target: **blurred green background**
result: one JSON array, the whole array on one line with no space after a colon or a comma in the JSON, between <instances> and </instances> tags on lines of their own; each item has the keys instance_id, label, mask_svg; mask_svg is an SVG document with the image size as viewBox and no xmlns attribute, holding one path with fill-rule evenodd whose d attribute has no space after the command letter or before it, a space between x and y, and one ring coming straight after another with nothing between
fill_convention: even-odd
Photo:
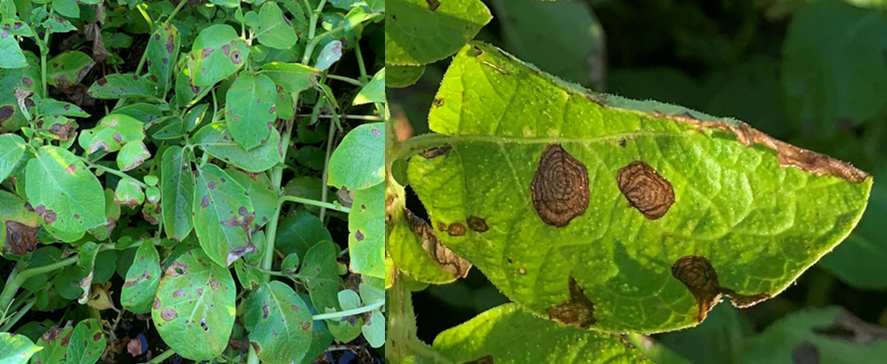
<instances>
[{"instance_id":1,"label":"blurred green background","mask_svg":"<svg viewBox=\"0 0 887 364\"><path fill-rule=\"evenodd\" d=\"M887 190L880 177L887 177L887 0L819 0L689 1L666 0L639 1L595 0L584 2L535 2L519 0L485 0L495 17L476 38L493 43L550 73L592 89L638 99L651 99L683 105L716 116L732 116L777 138L845 160L873 174L875 181L868 210L851 236L806 273L784 294L744 311L720 304L700 327L652 337L693 363L749 362L750 358L779 363L788 358L796 363L835 362L854 363L887 362ZM414 295L420 338L430 343L439 332L465 321L482 311L508 301L474 269L468 278L449 285L430 287ZM427 133L427 111L450 59L427 66L424 76L412 88L388 90L395 119L413 126L413 135ZM421 215L422 207L412 194L408 207Z\"/></svg>"}]
</instances>

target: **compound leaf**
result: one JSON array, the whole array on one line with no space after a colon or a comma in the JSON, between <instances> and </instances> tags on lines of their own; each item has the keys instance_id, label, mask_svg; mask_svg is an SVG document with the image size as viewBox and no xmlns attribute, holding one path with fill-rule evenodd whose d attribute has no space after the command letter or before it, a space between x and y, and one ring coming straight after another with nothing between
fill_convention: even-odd
<instances>
[{"instance_id":1,"label":"compound leaf","mask_svg":"<svg viewBox=\"0 0 887 364\"><path fill-rule=\"evenodd\" d=\"M81 159L63 148L52 146L45 146L38 149L35 157L28 162L26 177L26 193L30 203L46 225L64 232L77 233L105 224L106 219L102 208L95 208L105 206L103 189L96 176L89 171Z\"/></svg>"},{"instance_id":2,"label":"compound leaf","mask_svg":"<svg viewBox=\"0 0 887 364\"><path fill-rule=\"evenodd\" d=\"M227 346L234 323L236 309L235 304L236 289L234 281L229 270L212 262L208 256L199 249L192 249L179 256L166 270L157 290L152 309L152 317L162 340L184 358L194 360L211 360L221 354Z\"/></svg>"},{"instance_id":3,"label":"compound leaf","mask_svg":"<svg viewBox=\"0 0 887 364\"><path fill-rule=\"evenodd\" d=\"M562 82L528 66L492 46L473 42L458 53L446 74L429 115L430 128L439 134L441 145L413 157L408 168L409 182L424 204L443 244L478 267L506 296L539 315L574 326L616 332L657 332L697 325L722 296L731 296L734 306L747 307L780 293L810 266L847 236L864 212L872 183L870 175L838 160L784 143L733 119L719 119L680 107L654 102L641 102L591 92Z\"/></svg>"},{"instance_id":4,"label":"compound leaf","mask_svg":"<svg viewBox=\"0 0 887 364\"><path fill-rule=\"evenodd\" d=\"M250 227L255 217L254 209L250 199L243 187L217 166L213 164L208 164L202 167L197 168L195 175L196 186L192 206L195 232L201 245L208 256L220 266L227 267L247 252L256 250L250 239Z\"/></svg>"}]
</instances>

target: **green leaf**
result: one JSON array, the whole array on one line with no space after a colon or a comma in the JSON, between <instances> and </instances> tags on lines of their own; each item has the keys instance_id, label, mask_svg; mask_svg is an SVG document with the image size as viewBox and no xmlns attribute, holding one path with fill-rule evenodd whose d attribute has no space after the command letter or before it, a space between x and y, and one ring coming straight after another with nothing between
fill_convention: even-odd
<instances>
[{"instance_id":1,"label":"green leaf","mask_svg":"<svg viewBox=\"0 0 887 364\"><path fill-rule=\"evenodd\" d=\"M52 8L60 14L66 17L75 19L80 17L79 7L76 0L52 0Z\"/></svg>"},{"instance_id":2,"label":"green leaf","mask_svg":"<svg viewBox=\"0 0 887 364\"><path fill-rule=\"evenodd\" d=\"M264 4L259 13L260 20L256 30L256 35L259 42L269 47L279 49L286 49L294 45L298 39L294 30L291 22L276 3L272 1Z\"/></svg>"},{"instance_id":3,"label":"green leaf","mask_svg":"<svg viewBox=\"0 0 887 364\"><path fill-rule=\"evenodd\" d=\"M385 213L384 209L385 193L385 184L379 183L373 187L356 191L351 211L349 215L349 246L351 254L350 268L353 272L375 277L384 278L385 234Z\"/></svg>"},{"instance_id":4,"label":"green leaf","mask_svg":"<svg viewBox=\"0 0 887 364\"><path fill-rule=\"evenodd\" d=\"M340 306L343 310L349 310L354 309L360 307L361 303L360 297L357 293L350 289L344 289L346 290L339 291L337 295Z\"/></svg>"},{"instance_id":5,"label":"green leaf","mask_svg":"<svg viewBox=\"0 0 887 364\"><path fill-rule=\"evenodd\" d=\"M296 155L296 159L298 163L314 170L320 170L324 169L325 157L325 152L324 150L313 145L307 145L300 148L299 149Z\"/></svg>"},{"instance_id":6,"label":"green leaf","mask_svg":"<svg viewBox=\"0 0 887 364\"><path fill-rule=\"evenodd\" d=\"M33 363L40 362L46 364L57 364L64 363L64 359L67 352L67 346L70 342L70 336L74 328L71 325L71 321L68 321L64 327L54 326L48 329L38 340L36 345L44 349L39 351L33 356Z\"/></svg>"},{"instance_id":7,"label":"green leaf","mask_svg":"<svg viewBox=\"0 0 887 364\"><path fill-rule=\"evenodd\" d=\"M479 0L457 0L445 2L418 0L389 0L392 4L392 8L386 12L385 41L385 63L395 65L422 65L443 59L457 52L466 42L475 37L479 30L492 19L489 9Z\"/></svg>"},{"instance_id":8,"label":"green leaf","mask_svg":"<svg viewBox=\"0 0 887 364\"><path fill-rule=\"evenodd\" d=\"M312 337L312 316L308 307L291 287L279 281L271 281L260 285L258 289L252 292L246 303L244 317L246 329L250 332L250 344L254 347L259 359L263 362L271 364L285 364L301 361L311 343Z\"/></svg>"},{"instance_id":9,"label":"green leaf","mask_svg":"<svg viewBox=\"0 0 887 364\"><path fill-rule=\"evenodd\" d=\"M136 168L146 161L151 158L151 155L144 143L140 140L135 140L129 142L123 146L117 156L117 163L118 169L125 172Z\"/></svg>"},{"instance_id":10,"label":"green leaf","mask_svg":"<svg viewBox=\"0 0 887 364\"><path fill-rule=\"evenodd\" d=\"M593 56L602 57L605 43L603 30L596 20L588 3L563 1L554 2L524 1L518 2L497 0L492 2L498 18L510 20L500 23L504 40L503 48L521 59L568 81L590 86L590 76L595 69L591 68Z\"/></svg>"},{"instance_id":11,"label":"green leaf","mask_svg":"<svg viewBox=\"0 0 887 364\"><path fill-rule=\"evenodd\" d=\"M192 108L185 116L182 123L183 131L189 133L194 130L194 128L200 125L204 120L205 115L207 110L209 106L208 104L201 104Z\"/></svg>"},{"instance_id":12,"label":"green leaf","mask_svg":"<svg viewBox=\"0 0 887 364\"><path fill-rule=\"evenodd\" d=\"M887 30L887 16L880 12L870 11L843 2L827 1L812 3L797 12L788 30L784 43L782 69L782 87L786 114L790 122L808 138L822 138L870 122L880 122L887 111L887 100L879 96L887 92L887 73L872 71L883 69L885 60L883 52L887 47L887 40L882 36Z\"/></svg>"},{"instance_id":13,"label":"green leaf","mask_svg":"<svg viewBox=\"0 0 887 364\"><path fill-rule=\"evenodd\" d=\"M31 340L23 335L18 335L5 332L0 333L0 363L5 364L26 364L32 356L44 347L35 346Z\"/></svg>"},{"instance_id":14,"label":"green leaf","mask_svg":"<svg viewBox=\"0 0 887 364\"><path fill-rule=\"evenodd\" d=\"M196 186L193 203L193 211L194 229L202 248L212 260L225 268L249 251L257 250L250 240L250 227L255 217L253 206L243 187L217 166L213 164L208 164L202 167L198 167L195 173Z\"/></svg>"},{"instance_id":15,"label":"green leaf","mask_svg":"<svg viewBox=\"0 0 887 364\"><path fill-rule=\"evenodd\" d=\"M379 309L375 309L370 312L368 322L363 325L361 329L364 336L372 348L379 348L385 345L385 317Z\"/></svg>"},{"instance_id":16,"label":"green leaf","mask_svg":"<svg viewBox=\"0 0 887 364\"><path fill-rule=\"evenodd\" d=\"M287 216L282 219L278 228L275 244L275 248L287 255L295 254L303 261L308 250L320 242L332 240L331 234L318 217L306 212L304 213L299 213L295 216Z\"/></svg>"},{"instance_id":17,"label":"green leaf","mask_svg":"<svg viewBox=\"0 0 887 364\"><path fill-rule=\"evenodd\" d=\"M175 98L177 105L180 109L189 107L199 101L213 89L212 87L201 87L195 86L190 83L190 70L186 67L181 70L176 77L175 94Z\"/></svg>"},{"instance_id":18,"label":"green leaf","mask_svg":"<svg viewBox=\"0 0 887 364\"><path fill-rule=\"evenodd\" d=\"M663 334L657 337L657 341L679 356L687 359L692 363L700 363L726 361L737 363L741 361L735 354L742 353L744 341L753 335L753 330L749 322L747 322L739 310L731 306L719 305L710 312L706 321L694 329L671 332ZM660 362L654 358L654 362Z\"/></svg>"},{"instance_id":19,"label":"green leaf","mask_svg":"<svg viewBox=\"0 0 887 364\"><path fill-rule=\"evenodd\" d=\"M79 139L79 145L90 154L102 150L107 153L119 151L126 143L137 140L139 141L144 140L145 136L142 123L131 117L121 114L113 114L103 117L101 120L94 128L81 132Z\"/></svg>"},{"instance_id":20,"label":"green leaf","mask_svg":"<svg viewBox=\"0 0 887 364\"><path fill-rule=\"evenodd\" d=\"M14 88L18 87L29 91L33 91L37 94L42 94L42 85L40 81L40 60L31 51L24 51L29 66L27 67L13 69L0 67L0 90L4 90L0 94L0 127L8 131L18 131L21 127L26 126L28 122L24 115L20 110Z\"/></svg>"},{"instance_id":21,"label":"green leaf","mask_svg":"<svg viewBox=\"0 0 887 364\"><path fill-rule=\"evenodd\" d=\"M385 97L384 89L386 85L385 76L385 68L381 68L373 77L370 82L365 85L354 99L352 105L359 105L378 102L382 103L386 102Z\"/></svg>"},{"instance_id":22,"label":"green leaf","mask_svg":"<svg viewBox=\"0 0 887 364\"><path fill-rule=\"evenodd\" d=\"M303 282L309 293L314 306L321 313L341 311L338 301L338 292L344 288L341 278L337 274L338 267L335 260L340 248L330 241L323 241L310 248L305 256L300 273ZM339 319L325 320L334 337L345 342L353 340L360 334L360 328L363 320L351 317L345 320Z\"/></svg>"},{"instance_id":23,"label":"green leaf","mask_svg":"<svg viewBox=\"0 0 887 364\"><path fill-rule=\"evenodd\" d=\"M40 225L40 219L36 212L27 208L23 199L18 196L8 192L0 191L0 249L0 254L5 254L9 253L20 256L23 256L32 252L36 249L37 241L37 235ZM31 260L36 259L32 255Z\"/></svg>"},{"instance_id":24,"label":"green leaf","mask_svg":"<svg viewBox=\"0 0 887 364\"><path fill-rule=\"evenodd\" d=\"M27 145L23 139L19 136L14 134L5 134L0 136L0 181L5 180L7 176L11 173L13 169L21 159L24 154L25 149Z\"/></svg>"},{"instance_id":25,"label":"green leaf","mask_svg":"<svg viewBox=\"0 0 887 364\"><path fill-rule=\"evenodd\" d=\"M295 118L295 112L293 100L292 93L283 90L281 86L277 86L277 94L275 98L275 105L277 114L279 119L287 120Z\"/></svg>"},{"instance_id":26,"label":"green leaf","mask_svg":"<svg viewBox=\"0 0 887 364\"><path fill-rule=\"evenodd\" d=\"M388 77L385 81L385 87L396 88L400 88L410 86L420 79L425 72L425 66L397 66L386 64L385 68L391 71L391 77Z\"/></svg>"},{"instance_id":27,"label":"green leaf","mask_svg":"<svg viewBox=\"0 0 887 364\"><path fill-rule=\"evenodd\" d=\"M654 332L696 325L723 294L731 297L735 306L746 307L782 292L806 269L847 236L864 211L872 181L868 174L835 159L791 146L732 119L719 119L687 109L661 103L633 101L614 96L597 94L560 82L486 44L473 43L458 53L446 74L428 117L438 147L411 157L408 180L426 208L443 244L478 267L507 297L534 312L568 324L600 330ZM703 274L706 280L690 279Z\"/></svg>"},{"instance_id":28,"label":"green leaf","mask_svg":"<svg viewBox=\"0 0 887 364\"><path fill-rule=\"evenodd\" d=\"M229 169L226 173L244 188L250 199L255 210L255 217L251 229L256 230L270 221L276 211L278 198L272 183L265 173L250 174L240 171Z\"/></svg>"},{"instance_id":29,"label":"green leaf","mask_svg":"<svg viewBox=\"0 0 887 364\"><path fill-rule=\"evenodd\" d=\"M218 123L205 126L195 133L190 142L196 144L215 157L223 160L249 172L261 172L269 169L279 162L281 156L280 143L280 135L276 130L271 130L269 139L259 147L247 152L232 139L225 123Z\"/></svg>"},{"instance_id":30,"label":"green leaf","mask_svg":"<svg viewBox=\"0 0 887 364\"><path fill-rule=\"evenodd\" d=\"M172 85L171 80L175 67L175 63L178 59L181 43L180 34L177 28L172 24L168 23L156 29L149 39L146 51L148 75L146 79L154 81L154 85L159 91L156 95L165 95Z\"/></svg>"},{"instance_id":31,"label":"green leaf","mask_svg":"<svg viewBox=\"0 0 887 364\"><path fill-rule=\"evenodd\" d=\"M152 308L152 316L156 328L164 342L184 358L194 360L211 360L220 355L227 346L234 324L236 287L229 270L213 263L200 249L193 249L181 255L167 268L158 288Z\"/></svg>"},{"instance_id":32,"label":"green leaf","mask_svg":"<svg viewBox=\"0 0 887 364\"><path fill-rule=\"evenodd\" d=\"M119 180L115 190L114 198L116 204L123 206L127 206L131 208L136 208L144 203L145 195L141 187L135 179L129 178L123 178Z\"/></svg>"},{"instance_id":33,"label":"green leaf","mask_svg":"<svg viewBox=\"0 0 887 364\"><path fill-rule=\"evenodd\" d=\"M301 92L313 87L317 84L317 76L322 70L300 64L294 63L289 63L271 62L262 66L263 73L273 80L273 82L289 92Z\"/></svg>"},{"instance_id":34,"label":"green leaf","mask_svg":"<svg viewBox=\"0 0 887 364\"><path fill-rule=\"evenodd\" d=\"M808 308L792 313L774 323L759 334L747 340L741 353L742 363L759 363L784 361L788 358L815 358L821 363L859 363L876 362L887 354L887 342L879 338L887 333L883 327L869 324L854 316L845 309L833 306L821 308Z\"/></svg>"},{"instance_id":35,"label":"green leaf","mask_svg":"<svg viewBox=\"0 0 887 364\"><path fill-rule=\"evenodd\" d=\"M144 241L137 251L132 264L127 272L120 299L121 305L126 309L132 312L141 314L148 313L153 302L152 299L157 290L161 277L160 259L151 239Z\"/></svg>"},{"instance_id":36,"label":"green leaf","mask_svg":"<svg viewBox=\"0 0 887 364\"><path fill-rule=\"evenodd\" d=\"M18 35L26 37L33 37L33 32L28 24L19 20L20 19L7 18L0 21L0 29L6 31L12 35Z\"/></svg>"},{"instance_id":37,"label":"green leaf","mask_svg":"<svg viewBox=\"0 0 887 364\"><path fill-rule=\"evenodd\" d=\"M312 364L314 359L318 357L326 351L334 339L327 326L323 320L314 320L312 327L312 339L310 347L300 364ZM318 313L311 302L309 295L303 293L299 293L300 297L310 310L313 315Z\"/></svg>"},{"instance_id":38,"label":"green leaf","mask_svg":"<svg viewBox=\"0 0 887 364\"><path fill-rule=\"evenodd\" d=\"M342 54L342 41L335 40L326 44L320 52L317 57L317 61L314 67L322 71L325 71L341 58Z\"/></svg>"},{"instance_id":39,"label":"green leaf","mask_svg":"<svg viewBox=\"0 0 887 364\"><path fill-rule=\"evenodd\" d=\"M394 225L388 237L388 243L387 252L400 272L419 282L438 284L451 283L462 276L458 270L447 270L434 260L444 258L438 257L436 248L440 243L434 230L426 221L416 216L402 206L392 208L391 217ZM452 266L458 269L459 265Z\"/></svg>"},{"instance_id":40,"label":"green leaf","mask_svg":"<svg viewBox=\"0 0 887 364\"><path fill-rule=\"evenodd\" d=\"M508 303L489 310L464 323L440 333L435 339L433 347L446 357L456 362L476 361L483 362L482 358L498 364L562 363L638 363L647 359L635 349L622 343L618 336L595 332L562 325L539 318L516 304Z\"/></svg>"},{"instance_id":41,"label":"green leaf","mask_svg":"<svg viewBox=\"0 0 887 364\"><path fill-rule=\"evenodd\" d=\"M229 25L216 24L203 29L196 38L188 60L188 67L193 85L200 87L210 86L230 76L242 67L245 59L249 57L249 48L245 41L239 38L233 28Z\"/></svg>"},{"instance_id":42,"label":"green leaf","mask_svg":"<svg viewBox=\"0 0 887 364\"><path fill-rule=\"evenodd\" d=\"M150 127L163 118L164 111L156 104L142 103L137 103L114 110L114 114L120 114L132 117L134 119L143 123L145 129Z\"/></svg>"},{"instance_id":43,"label":"green leaf","mask_svg":"<svg viewBox=\"0 0 887 364\"><path fill-rule=\"evenodd\" d=\"M194 181L190 165L184 150L178 146L174 146L167 149L162 158L161 169L161 187L163 199L161 199L163 226L169 239L179 241L183 240L191 231L193 227L192 214L192 203L194 199Z\"/></svg>"},{"instance_id":44,"label":"green leaf","mask_svg":"<svg viewBox=\"0 0 887 364\"><path fill-rule=\"evenodd\" d=\"M210 0L211 3L222 6L230 8L234 8L239 6L240 2L239 0Z\"/></svg>"},{"instance_id":45,"label":"green leaf","mask_svg":"<svg viewBox=\"0 0 887 364\"><path fill-rule=\"evenodd\" d=\"M153 97L157 92L157 88L158 84L147 77L139 77L130 73L125 74L111 74L99 79L89 88L88 93L93 97L99 99L113 99L137 97Z\"/></svg>"},{"instance_id":46,"label":"green leaf","mask_svg":"<svg viewBox=\"0 0 887 364\"><path fill-rule=\"evenodd\" d=\"M65 51L47 62L47 80L49 84L61 88L67 88L79 84L96 63L89 56L82 52L78 51Z\"/></svg>"},{"instance_id":47,"label":"green leaf","mask_svg":"<svg viewBox=\"0 0 887 364\"><path fill-rule=\"evenodd\" d=\"M262 74L254 75L249 72L242 72L227 91L226 120L230 131L236 142L246 150L252 150L265 142L274 126L277 115L274 100L276 93L276 88L271 79Z\"/></svg>"},{"instance_id":48,"label":"green leaf","mask_svg":"<svg viewBox=\"0 0 887 364\"><path fill-rule=\"evenodd\" d=\"M37 105L39 114L43 116L55 116L57 115L79 117L89 117L90 115L84 111L78 106L70 103L53 99L41 99Z\"/></svg>"},{"instance_id":49,"label":"green leaf","mask_svg":"<svg viewBox=\"0 0 887 364\"><path fill-rule=\"evenodd\" d=\"M96 319L90 318L81 321L76 325L71 336L67 350L66 361L67 364L93 364L98 361L104 352L107 345L107 341L102 331L102 324Z\"/></svg>"},{"instance_id":50,"label":"green leaf","mask_svg":"<svg viewBox=\"0 0 887 364\"><path fill-rule=\"evenodd\" d=\"M242 260L238 260L233 263L238 280L243 288L249 290L253 290L259 287L260 283L263 282L263 274L255 267L247 264Z\"/></svg>"},{"instance_id":51,"label":"green leaf","mask_svg":"<svg viewBox=\"0 0 887 364\"><path fill-rule=\"evenodd\" d=\"M40 216L44 223L64 232L77 233L105 224L104 210L95 206L104 206L104 196L101 185L96 177L86 167L82 160L67 150L53 146L45 146L38 149L35 157L28 162L27 169L26 191L29 202Z\"/></svg>"},{"instance_id":52,"label":"green leaf","mask_svg":"<svg viewBox=\"0 0 887 364\"><path fill-rule=\"evenodd\" d=\"M384 178L385 144L384 140L385 128L383 123L371 123L361 125L349 132L332 154L329 164L329 174L328 185L340 188L344 186L352 191L367 188L382 182Z\"/></svg>"},{"instance_id":53,"label":"green leaf","mask_svg":"<svg viewBox=\"0 0 887 364\"><path fill-rule=\"evenodd\" d=\"M67 20L63 18L53 16L44 21L42 24L46 30L50 33L64 33L76 30L76 27Z\"/></svg>"},{"instance_id":54,"label":"green leaf","mask_svg":"<svg viewBox=\"0 0 887 364\"><path fill-rule=\"evenodd\" d=\"M82 277L77 284L81 291L77 302L82 305L86 303L89 299L91 287L94 277L93 269L95 264L96 257L99 252L99 247L95 242L89 241L82 245L79 250L79 257L76 266L79 270L79 277Z\"/></svg>"},{"instance_id":55,"label":"green leaf","mask_svg":"<svg viewBox=\"0 0 887 364\"><path fill-rule=\"evenodd\" d=\"M27 60L15 37L3 29L0 33L0 67L5 68L19 68L27 66Z\"/></svg>"}]
</instances>

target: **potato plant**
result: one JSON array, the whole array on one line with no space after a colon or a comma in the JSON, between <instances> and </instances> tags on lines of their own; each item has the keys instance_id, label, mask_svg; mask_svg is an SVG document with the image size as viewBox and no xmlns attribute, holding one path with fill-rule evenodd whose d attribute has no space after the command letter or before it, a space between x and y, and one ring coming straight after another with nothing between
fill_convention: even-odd
<instances>
[{"instance_id":1,"label":"potato plant","mask_svg":"<svg viewBox=\"0 0 887 364\"><path fill-rule=\"evenodd\" d=\"M384 340L383 158L386 106L384 95L383 1L301 0L257 1L0 1L0 233L4 283L0 283L0 363L63 363L191 361L301 363L331 360L347 354L372 362Z\"/></svg>"}]
</instances>

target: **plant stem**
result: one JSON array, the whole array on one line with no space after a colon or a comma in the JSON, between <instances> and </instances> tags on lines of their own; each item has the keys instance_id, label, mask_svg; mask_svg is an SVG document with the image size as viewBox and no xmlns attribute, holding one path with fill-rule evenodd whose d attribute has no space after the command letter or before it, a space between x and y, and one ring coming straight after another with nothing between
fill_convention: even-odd
<instances>
[{"instance_id":1,"label":"plant stem","mask_svg":"<svg viewBox=\"0 0 887 364\"><path fill-rule=\"evenodd\" d=\"M113 168L108 167L98 164L92 162L87 159L82 157L78 157L86 164L91 168L97 169L101 169L108 173L118 176L118 177L135 181L141 188L146 189L148 186L144 183L130 176L125 173Z\"/></svg>"},{"instance_id":2,"label":"plant stem","mask_svg":"<svg viewBox=\"0 0 887 364\"><path fill-rule=\"evenodd\" d=\"M175 351L171 348L170 348L165 351L151 360L146 363L149 364L158 364L162 362L171 356L175 354ZM181 1L184 3L185 1L186 0Z\"/></svg>"},{"instance_id":3,"label":"plant stem","mask_svg":"<svg viewBox=\"0 0 887 364\"><path fill-rule=\"evenodd\" d=\"M21 309L16 312L16 314L0 327L0 332L7 332L26 314L35 303L37 301L34 299L30 299Z\"/></svg>"},{"instance_id":4,"label":"plant stem","mask_svg":"<svg viewBox=\"0 0 887 364\"><path fill-rule=\"evenodd\" d=\"M47 71L47 66L46 57L49 52L49 41L51 33L45 29L43 43L37 45L40 47L41 55L41 59L42 75L41 73L43 92L43 98L48 98L47 77L46 79ZM54 8L50 8L49 17L51 18L54 13Z\"/></svg>"},{"instance_id":5,"label":"plant stem","mask_svg":"<svg viewBox=\"0 0 887 364\"><path fill-rule=\"evenodd\" d=\"M327 75L327 78L342 81L361 87L365 85L360 81L352 78L329 74L331 75Z\"/></svg>"},{"instance_id":6,"label":"plant stem","mask_svg":"<svg viewBox=\"0 0 887 364\"><path fill-rule=\"evenodd\" d=\"M322 174L322 202L326 204L329 187L327 187L328 179L328 175L329 163L332 151L333 138L335 135L335 127L334 123L330 123L330 127L326 149L325 161L324 168ZM326 208L322 206L319 215L320 220L324 221L325 214L326 212Z\"/></svg>"},{"instance_id":7,"label":"plant stem","mask_svg":"<svg viewBox=\"0 0 887 364\"><path fill-rule=\"evenodd\" d=\"M287 201L302 203L308 205L317 206L322 208L326 208L346 213L350 213L351 208L326 202L324 202L308 199L292 196L286 195L279 198L280 202Z\"/></svg>"},{"instance_id":8,"label":"plant stem","mask_svg":"<svg viewBox=\"0 0 887 364\"><path fill-rule=\"evenodd\" d=\"M266 230L265 255L263 259L261 270L270 271L273 264L274 254L274 246L276 238L276 232L281 212L281 207L284 200L279 198L277 205ZM280 163L285 163L292 131L292 119L287 124L287 129L283 134L282 147L283 153L280 159ZM281 167L274 167L271 174L272 184L280 197L283 168ZM271 274L264 274L264 281L269 283Z\"/></svg>"},{"instance_id":9,"label":"plant stem","mask_svg":"<svg viewBox=\"0 0 887 364\"><path fill-rule=\"evenodd\" d=\"M343 311L313 315L312 318L314 320L331 319L349 316L356 315L362 313L371 311L384 305L385 301L384 300L365 306Z\"/></svg>"},{"instance_id":10,"label":"plant stem","mask_svg":"<svg viewBox=\"0 0 887 364\"><path fill-rule=\"evenodd\" d=\"M6 317L6 309L9 308L20 286L28 279L33 276L61 269L76 262L80 255L75 255L60 261L43 266L26 269L13 276L14 270L9 279L0 296L0 307L3 311L0 317L0 322L4 321Z\"/></svg>"},{"instance_id":11,"label":"plant stem","mask_svg":"<svg viewBox=\"0 0 887 364\"><path fill-rule=\"evenodd\" d=\"M180 2L174 10L170 15L164 22L163 25L165 25L169 23L177 14L184 6L187 2L187 0L181 0Z\"/></svg>"},{"instance_id":12,"label":"plant stem","mask_svg":"<svg viewBox=\"0 0 887 364\"><path fill-rule=\"evenodd\" d=\"M361 80L364 82L369 82L367 73L359 43L360 42L356 42L354 51L355 51L357 61L359 69L361 76Z\"/></svg>"}]
</instances>

